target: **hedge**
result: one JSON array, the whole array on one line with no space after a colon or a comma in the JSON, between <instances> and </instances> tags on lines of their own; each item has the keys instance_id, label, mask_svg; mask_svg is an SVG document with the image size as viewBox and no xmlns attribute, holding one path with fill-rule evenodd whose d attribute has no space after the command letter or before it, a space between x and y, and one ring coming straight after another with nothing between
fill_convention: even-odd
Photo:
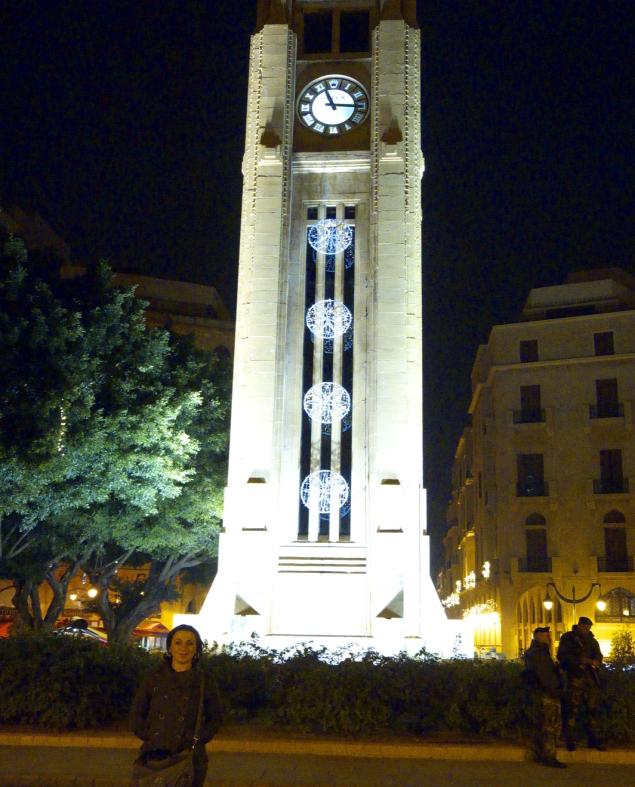
<instances>
[{"instance_id":1,"label":"hedge","mask_svg":"<svg viewBox=\"0 0 635 787\"><path fill-rule=\"evenodd\" d=\"M416 659L404 656L388 658L372 652L362 657L345 654L334 660L327 651L303 648L280 655L251 643L222 653L205 653L202 667L214 673L226 703L229 720L256 720L262 724L335 735L356 736L385 734L418 735L441 733L520 738L531 726L530 705L521 679L521 662L457 659L441 660L422 652ZM30 634L0 640L0 723L41 725L53 729L84 728L120 723L127 717L136 685L160 657L135 647L104 647L69 637ZM601 722L606 740L625 743L635 741L635 671L618 664L603 669L604 699Z\"/></svg>"}]
</instances>

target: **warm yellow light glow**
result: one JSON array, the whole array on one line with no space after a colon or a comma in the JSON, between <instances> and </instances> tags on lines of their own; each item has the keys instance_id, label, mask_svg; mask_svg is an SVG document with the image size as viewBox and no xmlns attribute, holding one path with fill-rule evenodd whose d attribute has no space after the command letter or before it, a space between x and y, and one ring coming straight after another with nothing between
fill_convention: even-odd
<instances>
[{"instance_id":1,"label":"warm yellow light glow","mask_svg":"<svg viewBox=\"0 0 635 787\"><path fill-rule=\"evenodd\" d=\"M87 591L88 598L94 598L98 595L98 591L96 588L92 587Z\"/></svg>"},{"instance_id":2,"label":"warm yellow light glow","mask_svg":"<svg viewBox=\"0 0 635 787\"><path fill-rule=\"evenodd\" d=\"M552 609L553 607L553 601L549 598L547 596L543 602L543 607L548 611Z\"/></svg>"},{"instance_id":3,"label":"warm yellow light glow","mask_svg":"<svg viewBox=\"0 0 635 787\"><path fill-rule=\"evenodd\" d=\"M464 585L465 589L473 589L476 585L476 576L474 570L465 576Z\"/></svg>"},{"instance_id":4,"label":"warm yellow light glow","mask_svg":"<svg viewBox=\"0 0 635 787\"><path fill-rule=\"evenodd\" d=\"M623 609L623 616L630 616L630 611L628 608L624 608L626 609Z\"/></svg>"},{"instance_id":5,"label":"warm yellow light glow","mask_svg":"<svg viewBox=\"0 0 635 787\"><path fill-rule=\"evenodd\" d=\"M72 601L76 601L78 597L77 593L71 593L69 596L70 600Z\"/></svg>"},{"instance_id":6,"label":"warm yellow light glow","mask_svg":"<svg viewBox=\"0 0 635 787\"><path fill-rule=\"evenodd\" d=\"M490 578L491 570L491 566L490 561L486 561L483 563L482 570L482 574L483 578L488 579Z\"/></svg>"},{"instance_id":7,"label":"warm yellow light glow","mask_svg":"<svg viewBox=\"0 0 635 787\"><path fill-rule=\"evenodd\" d=\"M455 585L457 594L458 593L460 593L462 588L462 584L461 580L456 580Z\"/></svg>"},{"instance_id":8,"label":"warm yellow light glow","mask_svg":"<svg viewBox=\"0 0 635 787\"><path fill-rule=\"evenodd\" d=\"M456 606L460 604L460 598L458 593L452 593L442 601L443 606L448 607Z\"/></svg>"},{"instance_id":9,"label":"warm yellow light glow","mask_svg":"<svg viewBox=\"0 0 635 787\"><path fill-rule=\"evenodd\" d=\"M596 602L596 608L601 612L605 611L606 607L607 606L605 601L601 599Z\"/></svg>"}]
</instances>

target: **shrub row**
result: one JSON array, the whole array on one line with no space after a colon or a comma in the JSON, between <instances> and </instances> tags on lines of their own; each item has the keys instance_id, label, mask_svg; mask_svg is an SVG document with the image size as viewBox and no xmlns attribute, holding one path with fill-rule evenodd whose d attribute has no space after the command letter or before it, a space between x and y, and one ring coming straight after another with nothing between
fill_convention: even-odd
<instances>
[{"instance_id":1,"label":"shrub row","mask_svg":"<svg viewBox=\"0 0 635 787\"><path fill-rule=\"evenodd\" d=\"M435 731L517 738L531 726L530 707L521 677L522 665L514 661L442 660L427 656L386 658L375 654L329 659L327 652L305 649L286 654L284 659L253 644L218 654L205 653L202 666L215 674L231 719L260 719L265 723L324 733L351 736L391 733L421 735ZM135 647L103 648L90 643L60 636L26 635L0 640L0 722L36 724L52 728L83 728L107 725L127 718L133 693L142 677L160 658ZM635 740L635 672L618 666L603 670L604 700L602 723L606 739L623 742Z\"/></svg>"}]
</instances>

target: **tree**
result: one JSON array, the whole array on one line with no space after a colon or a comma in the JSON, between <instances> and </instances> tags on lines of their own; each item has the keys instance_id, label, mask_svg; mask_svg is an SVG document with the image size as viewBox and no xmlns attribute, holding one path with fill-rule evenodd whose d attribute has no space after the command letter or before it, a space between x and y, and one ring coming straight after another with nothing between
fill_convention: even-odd
<instances>
[{"instance_id":1,"label":"tree","mask_svg":"<svg viewBox=\"0 0 635 787\"><path fill-rule=\"evenodd\" d=\"M158 612L161 602L173 598L175 581L183 572L205 563L217 554L217 539L225 478L228 439L229 365L225 359L196 351L189 343L182 340L175 347L174 361L180 384L194 387L201 395L201 406L189 423L187 433L198 449L191 462L192 475L178 496L163 499L155 513L142 519L126 523L125 527L116 529L116 538L108 546L108 559L104 559L105 553L94 552L92 562L85 564L85 569L100 592L93 607L100 614L110 641L128 641L136 627L147 617ZM117 576L118 568L127 564L145 568L146 579L127 582Z\"/></svg>"},{"instance_id":2,"label":"tree","mask_svg":"<svg viewBox=\"0 0 635 787\"><path fill-rule=\"evenodd\" d=\"M214 547L223 454L227 441L227 391L213 379L220 366L209 363L189 344L162 330L147 328L144 316L145 304L134 297L133 289L112 288L110 271L104 263L89 269L85 276L63 280L55 266L37 266L17 240L10 238L3 243L0 282L0 574L15 580L15 604L23 621L34 628L52 626L63 608L69 581L80 565L94 569L115 553L123 560L142 551L174 565L184 548L188 555ZM45 580L52 587L53 601L41 616L38 585ZM219 465L208 469L202 461L205 451L215 450ZM211 494L209 507L195 499L194 489ZM202 430L213 422L216 433L206 436ZM203 511L207 514L198 520L185 519ZM214 410L213 415L203 412L205 405Z\"/></svg>"}]
</instances>

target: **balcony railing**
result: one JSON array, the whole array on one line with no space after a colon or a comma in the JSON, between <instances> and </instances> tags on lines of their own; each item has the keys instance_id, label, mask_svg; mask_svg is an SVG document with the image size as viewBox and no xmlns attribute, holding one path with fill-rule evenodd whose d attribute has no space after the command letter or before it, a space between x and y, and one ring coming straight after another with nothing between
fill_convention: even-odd
<instances>
[{"instance_id":1,"label":"balcony railing","mask_svg":"<svg viewBox=\"0 0 635 787\"><path fill-rule=\"evenodd\" d=\"M614 494L629 493L629 478L607 478L605 479L593 479L593 490L594 494Z\"/></svg>"},{"instance_id":2,"label":"balcony railing","mask_svg":"<svg viewBox=\"0 0 635 787\"><path fill-rule=\"evenodd\" d=\"M634 568L632 555L625 555L620 557L606 557L600 556L597 558L598 568L598 572L633 572Z\"/></svg>"},{"instance_id":3,"label":"balcony railing","mask_svg":"<svg viewBox=\"0 0 635 787\"><path fill-rule=\"evenodd\" d=\"M607 418L613 418L624 417L624 404L617 402L606 402L592 405L589 408L589 415L590 419Z\"/></svg>"},{"instance_id":4,"label":"balcony railing","mask_svg":"<svg viewBox=\"0 0 635 787\"><path fill-rule=\"evenodd\" d=\"M552 573L552 558L545 556L518 558L518 571L524 573Z\"/></svg>"},{"instance_id":5,"label":"balcony railing","mask_svg":"<svg viewBox=\"0 0 635 787\"><path fill-rule=\"evenodd\" d=\"M549 496L548 483L543 479L533 478L518 482L516 491L517 497L536 497Z\"/></svg>"},{"instance_id":6,"label":"balcony railing","mask_svg":"<svg viewBox=\"0 0 635 787\"><path fill-rule=\"evenodd\" d=\"M513 424L538 423L545 423L545 410L542 408L527 408L519 410L513 410Z\"/></svg>"}]
</instances>

